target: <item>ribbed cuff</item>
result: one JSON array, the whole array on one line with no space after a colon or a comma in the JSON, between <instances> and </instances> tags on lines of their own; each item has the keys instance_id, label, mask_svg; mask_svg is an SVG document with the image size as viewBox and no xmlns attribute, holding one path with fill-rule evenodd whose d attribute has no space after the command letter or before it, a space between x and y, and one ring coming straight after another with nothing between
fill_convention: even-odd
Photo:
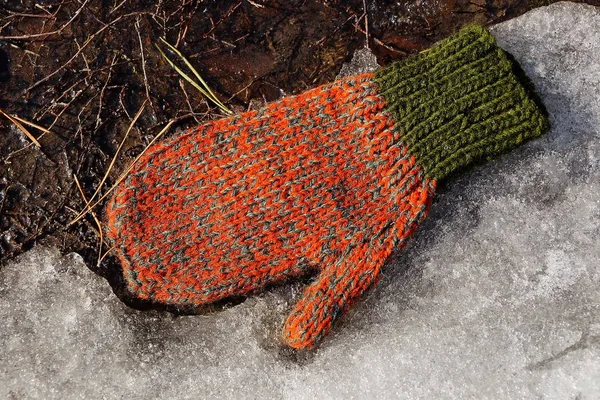
<instances>
[{"instance_id":1,"label":"ribbed cuff","mask_svg":"<svg viewBox=\"0 0 600 400\"><path fill-rule=\"evenodd\" d=\"M438 181L454 171L471 163L492 158L511 149L529 139L542 135L548 128L547 118L516 71L517 67L497 45L492 35L484 28L477 26L468 26L455 35L436 44L431 49L376 71L375 78L387 103L387 108L394 118L399 132L399 140L405 144L423 168L426 175Z\"/></svg>"}]
</instances>

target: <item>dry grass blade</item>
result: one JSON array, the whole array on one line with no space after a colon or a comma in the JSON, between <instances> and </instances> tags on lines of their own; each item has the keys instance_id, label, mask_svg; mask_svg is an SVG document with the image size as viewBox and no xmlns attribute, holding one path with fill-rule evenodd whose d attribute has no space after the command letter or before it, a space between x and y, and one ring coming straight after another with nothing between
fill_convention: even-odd
<instances>
[{"instance_id":1,"label":"dry grass blade","mask_svg":"<svg viewBox=\"0 0 600 400\"><path fill-rule=\"evenodd\" d=\"M200 84L196 82L192 79L170 59L166 55L158 45L155 45L162 56L172 68L176 70L183 78L191 84L225 113L229 115L234 113L222 103L197 71L182 53L162 38L160 40L168 46L170 50L174 52L185 64L189 68L200 83Z\"/></svg>"},{"instance_id":2,"label":"dry grass blade","mask_svg":"<svg viewBox=\"0 0 600 400\"><path fill-rule=\"evenodd\" d=\"M43 127L32 122L26 120L15 115L12 115L12 117L22 123L37 129L45 133L51 133L51 131Z\"/></svg>"},{"instance_id":3,"label":"dry grass blade","mask_svg":"<svg viewBox=\"0 0 600 400\"><path fill-rule=\"evenodd\" d=\"M211 99L222 107L230 113L232 113L218 98L205 81L197 71L182 53L175 47L162 38L160 38L169 48L172 51L178 56L180 57L185 64L192 72L200 82L205 89L210 95Z\"/></svg>"},{"instance_id":4,"label":"dry grass blade","mask_svg":"<svg viewBox=\"0 0 600 400\"><path fill-rule=\"evenodd\" d=\"M98 261L98 265L100 265L102 262L110 253L116 246L117 245L113 245L100 257Z\"/></svg>"},{"instance_id":5,"label":"dry grass blade","mask_svg":"<svg viewBox=\"0 0 600 400\"><path fill-rule=\"evenodd\" d=\"M101 255L103 244L103 231L102 226L100 222L95 213L91 211L92 216L98 227L99 239L98 257L97 264L99 266L103 258ZM82 189L79 181L76 175L73 175L76 185L82 197L85 204L87 205L88 201Z\"/></svg>"},{"instance_id":6,"label":"dry grass blade","mask_svg":"<svg viewBox=\"0 0 600 400\"><path fill-rule=\"evenodd\" d=\"M118 185L121 181L125 179L131 170L134 166L150 147L163 135L168 131L175 121L176 120L171 120L150 142L144 149L132 162L106 193L105 193L97 200L92 204L88 205L77 217L70 222L67 226L74 224L82 218L110 194Z\"/></svg>"},{"instance_id":7,"label":"dry grass blade","mask_svg":"<svg viewBox=\"0 0 600 400\"><path fill-rule=\"evenodd\" d=\"M140 48L141 64L143 75L145 88L146 92L146 96L150 104L150 108L154 108L153 105L150 94L150 89L147 76L146 69L146 64L144 52L143 42L141 37L140 28L140 17L137 17L134 25L137 33Z\"/></svg>"},{"instance_id":8,"label":"dry grass blade","mask_svg":"<svg viewBox=\"0 0 600 400\"><path fill-rule=\"evenodd\" d=\"M6 113L2 110L0 108L0 114L2 114L3 115L19 128L37 147L41 147L40 143L38 141L19 121L22 119L18 119ZM32 125L32 122L27 124Z\"/></svg>"},{"instance_id":9,"label":"dry grass blade","mask_svg":"<svg viewBox=\"0 0 600 400\"><path fill-rule=\"evenodd\" d=\"M363 0L363 4L365 31L365 48L369 50L369 28L368 13L368 9L366 4L366 0Z\"/></svg>"},{"instance_id":10,"label":"dry grass blade","mask_svg":"<svg viewBox=\"0 0 600 400\"><path fill-rule=\"evenodd\" d=\"M225 107L220 105L218 101L213 98L208 91L207 91L196 82L192 79L180 68L171 60L166 55L160 48L161 47L156 46L156 47L162 56L173 69L187 81L192 85L202 94L211 101L218 107L227 114L231 114L231 111Z\"/></svg>"},{"instance_id":11,"label":"dry grass blade","mask_svg":"<svg viewBox=\"0 0 600 400\"><path fill-rule=\"evenodd\" d=\"M146 105L146 101L145 100L139 110L130 124L109 165L106 172L98 186L93 194L90 198L89 201L85 201L85 207L76 218L77 220L86 213L89 205L95 199L109 175L124 144L127 138L133 127L141 115ZM73 221L69 225L75 222Z\"/></svg>"}]
</instances>

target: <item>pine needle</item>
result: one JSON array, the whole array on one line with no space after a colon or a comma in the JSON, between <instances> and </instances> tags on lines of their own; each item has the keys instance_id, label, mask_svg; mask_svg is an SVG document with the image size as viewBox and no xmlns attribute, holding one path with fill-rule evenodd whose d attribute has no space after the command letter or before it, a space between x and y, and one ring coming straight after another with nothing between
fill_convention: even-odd
<instances>
[{"instance_id":1,"label":"pine needle","mask_svg":"<svg viewBox=\"0 0 600 400\"><path fill-rule=\"evenodd\" d=\"M117 245L113 245L101 256L98 262L98 264L99 266L106 257L116 246Z\"/></svg>"},{"instance_id":2,"label":"pine needle","mask_svg":"<svg viewBox=\"0 0 600 400\"><path fill-rule=\"evenodd\" d=\"M94 212L90 210L93 218L97 225L99 234L99 240L98 255L97 266L99 266L102 260L101 254L103 245L103 231L102 226L99 220ZM82 197L85 204L89 204L89 203L82 189L79 181L76 175L73 175L76 185Z\"/></svg>"},{"instance_id":3,"label":"pine needle","mask_svg":"<svg viewBox=\"0 0 600 400\"><path fill-rule=\"evenodd\" d=\"M18 115L12 115L12 117L22 123L37 129L45 133L51 133L51 131L43 127L32 122L26 120L17 116Z\"/></svg>"},{"instance_id":4,"label":"pine needle","mask_svg":"<svg viewBox=\"0 0 600 400\"><path fill-rule=\"evenodd\" d=\"M165 133L166 133L176 120L171 120L150 142L144 149L130 164L116 181L109 189L108 191L99 198L92 204L88 204L84 210L75 218L67 225L67 227L77 222L82 218L103 200L117 187L119 183L125 179L131 170L137 162L154 143L157 140Z\"/></svg>"},{"instance_id":5,"label":"pine needle","mask_svg":"<svg viewBox=\"0 0 600 400\"><path fill-rule=\"evenodd\" d=\"M0 114L4 115L7 119L8 119L24 133L37 147L41 147L40 143L38 141L19 121L22 119L18 119L11 115L6 113L2 110L0 108ZM33 123L26 123L29 125L33 125Z\"/></svg>"},{"instance_id":6,"label":"pine needle","mask_svg":"<svg viewBox=\"0 0 600 400\"><path fill-rule=\"evenodd\" d=\"M212 99L230 113L233 112L227 108L218 98L201 76L182 53L175 47L162 38L160 38L162 42L166 44L175 54L179 56L200 82L207 92L211 95Z\"/></svg>"},{"instance_id":7,"label":"pine needle","mask_svg":"<svg viewBox=\"0 0 600 400\"><path fill-rule=\"evenodd\" d=\"M118 147L116 152L111 161L106 172L98 186L93 194L90 198L89 201L85 201L85 207L88 207L91 202L95 199L109 175L124 144L126 139L144 110L147 99L142 104L139 110L136 114L129 126L121 142Z\"/></svg>"},{"instance_id":8,"label":"pine needle","mask_svg":"<svg viewBox=\"0 0 600 400\"><path fill-rule=\"evenodd\" d=\"M170 50L176 54L193 73L200 83L196 82L191 78L168 57L156 43L155 46L162 56L175 71L198 90L202 94L210 100L226 114L230 115L234 113L222 103L197 71L182 53L164 39L160 37L160 40L168 46Z\"/></svg>"}]
</instances>

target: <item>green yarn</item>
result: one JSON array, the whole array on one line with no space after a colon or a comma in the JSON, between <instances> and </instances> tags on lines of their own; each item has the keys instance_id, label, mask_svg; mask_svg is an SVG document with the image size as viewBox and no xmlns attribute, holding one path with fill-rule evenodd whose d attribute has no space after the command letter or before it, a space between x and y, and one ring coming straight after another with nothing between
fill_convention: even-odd
<instances>
[{"instance_id":1,"label":"green yarn","mask_svg":"<svg viewBox=\"0 0 600 400\"><path fill-rule=\"evenodd\" d=\"M497 155L508 151L527 140L541 135L548 130L547 117L519 77L514 64L503 50L497 46L494 38L485 28L478 26L467 26L455 35L436 44L429 50L376 71L375 78L387 103L387 108L396 121L400 141L404 143L422 166L426 175L438 182L454 171L475 162L490 159Z\"/></svg>"}]
</instances>

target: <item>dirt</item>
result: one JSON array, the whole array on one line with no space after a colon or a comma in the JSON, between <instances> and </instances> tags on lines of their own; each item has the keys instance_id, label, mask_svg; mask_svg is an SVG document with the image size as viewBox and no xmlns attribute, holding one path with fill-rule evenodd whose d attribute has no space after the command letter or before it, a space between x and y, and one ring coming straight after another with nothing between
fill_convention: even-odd
<instances>
[{"instance_id":1,"label":"dirt","mask_svg":"<svg viewBox=\"0 0 600 400\"><path fill-rule=\"evenodd\" d=\"M104 187L108 188L131 161L170 120L177 119L171 133L219 116L218 109L211 108L192 86L184 82L163 60L154 46L164 37L186 55L217 94L230 108L239 111L331 81L357 49L365 45L364 1L286 0L197 1L191 0L126 1L120 0L0 0L0 109L51 130L39 138L40 131L32 129L42 146L38 147L7 119L0 117L0 262L4 262L39 243L55 244L64 252L76 251L83 255L90 268L118 286L119 276L115 261L109 256L97 266L99 237L96 224L91 215L71 226L67 226L84 204L72 176L77 176L87 197L94 193L134 116L146 99L147 104L124 146ZM422 50L469 22L491 24L517 16L532 8L552 2L529 0L415 0L403 1L366 0L370 45L381 66ZM102 218L102 204L96 208L97 217ZM589 4L600 5L600 0L589 0Z\"/></svg>"}]
</instances>

